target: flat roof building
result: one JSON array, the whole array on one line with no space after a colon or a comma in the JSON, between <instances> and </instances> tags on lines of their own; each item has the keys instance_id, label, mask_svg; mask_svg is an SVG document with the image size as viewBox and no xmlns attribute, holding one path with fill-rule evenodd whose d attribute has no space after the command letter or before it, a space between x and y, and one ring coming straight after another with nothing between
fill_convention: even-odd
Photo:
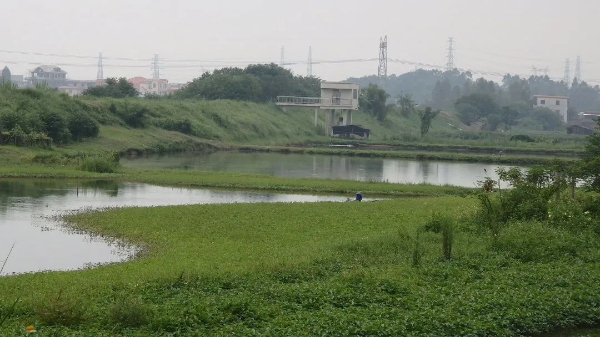
<instances>
[{"instance_id":1,"label":"flat roof building","mask_svg":"<svg viewBox=\"0 0 600 337\"><path fill-rule=\"evenodd\" d=\"M568 121L568 101L569 97L563 96L541 95L534 95L534 107L543 107L548 108L560 114L566 124Z\"/></svg>"}]
</instances>

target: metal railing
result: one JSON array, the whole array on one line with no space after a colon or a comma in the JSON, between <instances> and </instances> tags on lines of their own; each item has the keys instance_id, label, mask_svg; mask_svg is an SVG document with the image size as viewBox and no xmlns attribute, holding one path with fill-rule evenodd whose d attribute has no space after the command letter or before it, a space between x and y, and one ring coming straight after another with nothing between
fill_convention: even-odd
<instances>
[{"instance_id":1,"label":"metal railing","mask_svg":"<svg viewBox=\"0 0 600 337\"><path fill-rule=\"evenodd\" d=\"M277 96L277 105L316 106L352 106L352 99L334 97L334 98L305 97L286 96Z\"/></svg>"},{"instance_id":2,"label":"metal railing","mask_svg":"<svg viewBox=\"0 0 600 337\"><path fill-rule=\"evenodd\" d=\"M321 104L321 98L317 97L305 97L283 96L278 96L277 99L277 104L280 105L289 105L312 106L320 106Z\"/></svg>"}]
</instances>

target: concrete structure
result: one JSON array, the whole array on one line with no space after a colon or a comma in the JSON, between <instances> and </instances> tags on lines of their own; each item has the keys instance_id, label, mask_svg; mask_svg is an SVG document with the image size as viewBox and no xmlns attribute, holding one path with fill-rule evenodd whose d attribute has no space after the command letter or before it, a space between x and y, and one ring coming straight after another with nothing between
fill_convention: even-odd
<instances>
[{"instance_id":1,"label":"concrete structure","mask_svg":"<svg viewBox=\"0 0 600 337\"><path fill-rule=\"evenodd\" d=\"M563 117L563 120L566 124L568 121L568 101L569 97L563 96L534 95L534 107L543 107L548 108L558 113Z\"/></svg>"},{"instance_id":2,"label":"concrete structure","mask_svg":"<svg viewBox=\"0 0 600 337\"><path fill-rule=\"evenodd\" d=\"M314 123L316 127L318 123L318 110L325 110L325 133L332 136L332 128L334 125L345 126L352 124L352 110L358 110L359 104L359 92L360 88L358 84L347 82L329 82L323 81L321 84L321 97L305 97L283 96L278 96L277 104L285 110L286 107L301 107L314 109ZM336 111L340 111L340 115L336 123Z\"/></svg>"},{"instance_id":3,"label":"concrete structure","mask_svg":"<svg viewBox=\"0 0 600 337\"><path fill-rule=\"evenodd\" d=\"M155 95L163 96L169 94L169 87L168 80L164 79L150 79L142 77L135 77L128 80L139 92L142 97L148 94Z\"/></svg>"}]
</instances>

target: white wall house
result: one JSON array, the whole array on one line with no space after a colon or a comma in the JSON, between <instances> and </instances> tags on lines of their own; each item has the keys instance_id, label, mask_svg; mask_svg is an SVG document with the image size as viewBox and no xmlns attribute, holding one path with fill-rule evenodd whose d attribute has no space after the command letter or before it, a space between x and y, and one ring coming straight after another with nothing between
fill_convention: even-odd
<instances>
[{"instance_id":1,"label":"white wall house","mask_svg":"<svg viewBox=\"0 0 600 337\"><path fill-rule=\"evenodd\" d=\"M148 94L154 94L162 96L169 94L169 89L168 80L164 79L151 79L140 77L135 77L128 80L139 92L141 96Z\"/></svg>"},{"instance_id":2,"label":"white wall house","mask_svg":"<svg viewBox=\"0 0 600 337\"><path fill-rule=\"evenodd\" d=\"M564 122L567 123L568 121L568 101L569 97L563 96L534 95L534 107L543 107L548 108L558 113L562 116Z\"/></svg>"},{"instance_id":3,"label":"white wall house","mask_svg":"<svg viewBox=\"0 0 600 337\"><path fill-rule=\"evenodd\" d=\"M346 82L329 82L323 81L321 84L321 103L320 108L325 110L330 109L337 109L358 110L359 85L357 84Z\"/></svg>"}]
</instances>

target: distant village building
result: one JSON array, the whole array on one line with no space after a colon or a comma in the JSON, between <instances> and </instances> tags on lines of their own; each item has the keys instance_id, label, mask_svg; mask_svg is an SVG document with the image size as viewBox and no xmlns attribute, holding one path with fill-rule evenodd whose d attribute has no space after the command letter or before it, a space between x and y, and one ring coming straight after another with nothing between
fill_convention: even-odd
<instances>
[{"instance_id":1,"label":"distant village building","mask_svg":"<svg viewBox=\"0 0 600 337\"><path fill-rule=\"evenodd\" d=\"M164 79L150 79L142 77L135 77L128 80L140 94L142 96L149 94L163 96L169 94L169 85L168 80Z\"/></svg>"},{"instance_id":2,"label":"distant village building","mask_svg":"<svg viewBox=\"0 0 600 337\"><path fill-rule=\"evenodd\" d=\"M569 126L566 128L567 134L574 134L589 135L594 133L596 129L596 122L588 119L582 119L578 120L569 122Z\"/></svg>"},{"instance_id":3,"label":"distant village building","mask_svg":"<svg viewBox=\"0 0 600 337\"><path fill-rule=\"evenodd\" d=\"M600 118L600 111L586 111L584 112L580 112L579 114L581 119L596 121Z\"/></svg>"},{"instance_id":4,"label":"distant village building","mask_svg":"<svg viewBox=\"0 0 600 337\"><path fill-rule=\"evenodd\" d=\"M563 120L566 124L568 121L568 101L569 97L563 96L534 95L534 107L543 107L548 108L558 113L563 117Z\"/></svg>"},{"instance_id":5,"label":"distant village building","mask_svg":"<svg viewBox=\"0 0 600 337\"><path fill-rule=\"evenodd\" d=\"M88 88L96 86L97 84L95 80L72 80L67 78L67 72L57 66L49 65L41 65L30 71L30 77L26 79L28 86L33 87L39 84L43 84L51 88L57 89L58 91L67 93L71 96L82 94Z\"/></svg>"},{"instance_id":6,"label":"distant village building","mask_svg":"<svg viewBox=\"0 0 600 337\"><path fill-rule=\"evenodd\" d=\"M188 84L186 83L169 83L168 88L168 93L170 94L185 87Z\"/></svg>"}]
</instances>

